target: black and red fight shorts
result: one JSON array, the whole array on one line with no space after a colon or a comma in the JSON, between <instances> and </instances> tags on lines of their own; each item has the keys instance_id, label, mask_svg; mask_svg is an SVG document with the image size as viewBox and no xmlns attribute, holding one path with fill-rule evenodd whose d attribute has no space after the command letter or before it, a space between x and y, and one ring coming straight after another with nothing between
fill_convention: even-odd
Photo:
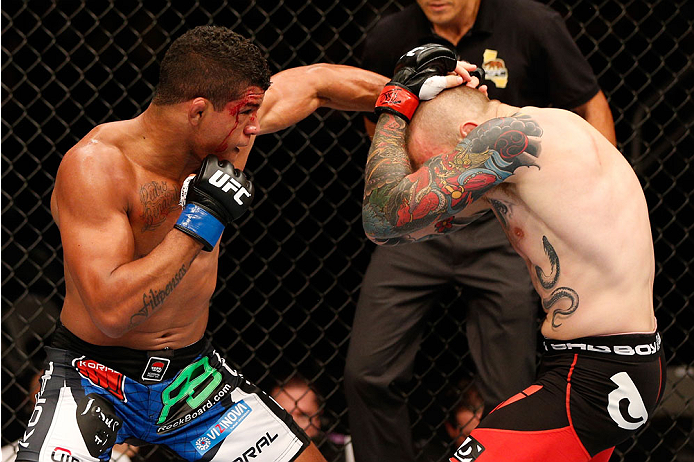
<instances>
[{"instance_id":1,"label":"black and red fight shorts","mask_svg":"<svg viewBox=\"0 0 694 462\"><path fill-rule=\"evenodd\" d=\"M662 397L666 369L660 334L655 332L648 334L628 334L583 338L567 341L544 339L545 351L539 371L538 380L522 392L503 402L486 417L451 458L451 462L495 461L540 462L607 462L615 446L625 440L644 425Z\"/></svg>"}]
</instances>

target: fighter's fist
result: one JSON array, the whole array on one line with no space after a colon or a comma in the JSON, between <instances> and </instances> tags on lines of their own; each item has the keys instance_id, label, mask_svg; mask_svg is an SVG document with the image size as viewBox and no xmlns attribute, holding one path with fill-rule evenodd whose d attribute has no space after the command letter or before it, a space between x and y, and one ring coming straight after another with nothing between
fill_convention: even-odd
<instances>
[{"instance_id":1,"label":"fighter's fist","mask_svg":"<svg viewBox=\"0 0 694 462\"><path fill-rule=\"evenodd\" d=\"M458 63L456 53L449 48L438 44L427 44L415 48L404 54L397 62L393 79L385 86L376 103L375 112L379 114L387 112L399 115L409 122L420 101L430 99L447 87L446 75L455 70Z\"/></svg>"},{"instance_id":2,"label":"fighter's fist","mask_svg":"<svg viewBox=\"0 0 694 462\"><path fill-rule=\"evenodd\" d=\"M202 242L206 251L212 251L226 226L244 214L252 202L254 191L253 185L243 172L237 169L229 161L219 161L216 156L211 155L205 158L197 174L186 179L181 190L181 199L180 204L185 207L174 227L188 234Z\"/></svg>"}]
</instances>

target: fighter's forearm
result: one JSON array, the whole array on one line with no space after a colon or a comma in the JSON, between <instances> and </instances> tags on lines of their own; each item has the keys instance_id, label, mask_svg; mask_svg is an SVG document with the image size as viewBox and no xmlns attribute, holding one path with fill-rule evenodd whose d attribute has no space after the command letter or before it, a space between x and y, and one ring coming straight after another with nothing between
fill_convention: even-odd
<instances>
[{"instance_id":1,"label":"fighter's forearm","mask_svg":"<svg viewBox=\"0 0 694 462\"><path fill-rule=\"evenodd\" d=\"M113 338L120 337L148 319L156 312L166 307L169 298L175 294L178 286L185 278L194 260L200 252L201 244L178 230L172 230L160 244L147 255L114 268L109 274L86 274L73 265L75 273L73 277L83 303L90 313L93 323L106 335Z\"/></svg>"},{"instance_id":2,"label":"fighter's forearm","mask_svg":"<svg viewBox=\"0 0 694 462\"><path fill-rule=\"evenodd\" d=\"M376 101L388 78L356 67L323 63L287 69L273 76L271 88L266 92L265 99L259 112L260 126L260 134L271 133L288 127L299 122L321 107L328 107L339 110L373 112Z\"/></svg>"},{"instance_id":3,"label":"fighter's forearm","mask_svg":"<svg viewBox=\"0 0 694 462\"><path fill-rule=\"evenodd\" d=\"M389 79L379 74L352 66L331 64L317 64L310 67L309 74L315 74L318 90L317 94L322 101L322 105L336 109L354 111L372 112L376 101L382 89Z\"/></svg>"},{"instance_id":4,"label":"fighter's forearm","mask_svg":"<svg viewBox=\"0 0 694 462\"><path fill-rule=\"evenodd\" d=\"M362 213L364 229L369 238L380 243L400 243L399 238L406 236L411 232L423 228L437 219L443 211L436 205L442 205L442 201L431 201L426 196L431 195L438 197L431 187L432 183L429 167L425 165L413 174L409 158L406 151L404 139L406 124L402 118L389 114L383 114L379 119L367 161L365 176L365 189Z\"/></svg>"},{"instance_id":5,"label":"fighter's forearm","mask_svg":"<svg viewBox=\"0 0 694 462\"><path fill-rule=\"evenodd\" d=\"M168 256L166 252L155 252L149 256L155 259L154 264L163 266L163 270L157 273L157 278L145 284L144 288L135 291L136 305L136 311L129 316L128 323L124 327L127 331L148 320L150 316L160 309L181 282L201 250L197 242L191 243L187 236L180 236L177 230L172 230L162 244L166 246L173 245L177 248L183 259L178 258L173 265L156 260L159 254L163 253Z\"/></svg>"},{"instance_id":6,"label":"fighter's forearm","mask_svg":"<svg viewBox=\"0 0 694 462\"><path fill-rule=\"evenodd\" d=\"M411 240L419 240L430 234L440 234L449 230L447 219L453 216L460 219L474 212L470 207L488 191L512 175L518 167L535 165L534 160L539 154L539 138L543 131L530 116L521 115L490 120L472 131L450 151L432 157L413 173L404 141L406 125L402 118L388 114L382 114L376 127L365 171L366 181L362 212L364 229L369 238L379 244L399 243L395 238L406 237Z\"/></svg>"}]
</instances>

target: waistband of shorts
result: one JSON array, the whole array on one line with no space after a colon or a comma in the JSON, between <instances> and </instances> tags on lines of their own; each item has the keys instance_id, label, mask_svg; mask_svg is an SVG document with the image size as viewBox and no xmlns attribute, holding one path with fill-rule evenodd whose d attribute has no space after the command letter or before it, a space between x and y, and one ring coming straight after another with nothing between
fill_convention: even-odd
<instances>
[{"instance_id":1,"label":"waistband of shorts","mask_svg":"<svg viewBox=\"0 0 694 462\"><path fill-rule=\"evenodd\" d=\"M565 354L573 354L616 357L621 359L650 360L659 355L662 348L662 342L660 332L649 333L622 334L580 338L568 340L558 340L545 338L543 342L544 350L546 355Z\"/></svg>"},{"instance_id":2,"label":"waistband of shorts","mask_svg":"<svg viewBox=\"0 0 694 462\"><path fill-rule=\"evenodd\" d=\"M212 349L209 339L204 338L188 346L178 349L150 350L140 350L124 347L95 345L82 340L70 331L59 321L50 343L50 347L64 350L81 355L86 359L92 360L138 381L142 378L143 370L157 362L167 364L164 373L160 380L164 380L174 376L179 371L187 366L202 354Z\"/></svg>"}]
</instances>

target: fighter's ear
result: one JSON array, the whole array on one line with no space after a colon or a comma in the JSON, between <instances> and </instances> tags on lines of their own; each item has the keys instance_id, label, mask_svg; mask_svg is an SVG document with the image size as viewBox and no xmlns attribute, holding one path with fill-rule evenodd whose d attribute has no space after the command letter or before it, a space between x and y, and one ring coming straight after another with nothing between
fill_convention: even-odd
<instances>
[{"instance_id":1,"label":"fighter's ear","mask_svg":"<svg viewBox=\"0 0 694 462\"><path fill-rule=\"evenodd\" d=\"M210 109L211 103L206 99L201 97L197 97L190 101L188 109L188 118L189 122L193 125L199 125L200 121L203 117L206 111Z\"/></svg>"},{"instance_id":2,"label":"fighter's ear","mask_svg":"<svg viewBox=\"0 0 694 462\"><path fill-rule=\"evenodd\" d=\"M474 122L470 121L469 121L462 123L459 127L460 133L463 139L467 137L468 134L478 126L478 124Z\"/></svg>"}]
</instances>

